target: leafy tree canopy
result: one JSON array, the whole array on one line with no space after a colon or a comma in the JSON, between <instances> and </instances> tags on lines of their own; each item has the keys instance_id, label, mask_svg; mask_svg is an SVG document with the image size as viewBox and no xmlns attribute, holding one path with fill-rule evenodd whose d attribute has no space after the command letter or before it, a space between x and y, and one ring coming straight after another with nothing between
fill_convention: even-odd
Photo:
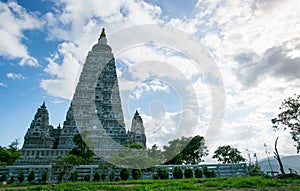
<instances>
[{"instance_id":1,"label":"leafy tree canopy","mask_svg":"<svg viewBox=\"0 0 300 191\"><path fill-rule=\"evenodd\" d=\"M223 162L224 164L229 163L237 163L245 161L246 159L241 156L241 152L236 149L237 148L232 148L232 147L228 145L226 146L222 146L218 147L218 148L214 153L213 157L211 158L215 158L219 161Z\"/></svg>"},{"instance_id":2,"label":"leafy tree canopy","mask_svg":"<svg viewBox=\"0 0 300 191\"><path fill-rule=\"evenodd\" d=\"M93 156L94 154L89 148L82 138L81 134L76 134L73 140L76 146L76 147L71 150L69 154L74 155L83 159L81 164L91 164L93 160Z\"/></svg>"},{"instance_id":3,"label":"leafy tree canopy","mask_svg":"<svg viewBox=\"0 0 300 191\"><path fill-rule=\"evenodd\" d=\"M281 107L279 107L280 112L277 117L272 119L273 127L275 129L279 129L282 124L284 130L289 129L291 135L293 140L296 142L296 146L297 152L298 154L300 151L300 95L295 95L295 97L290 97L286 99L281 103Z\"/></svg>"},{"instance_id":4,"label":"leafy tree canopy","mask_svg":"<svg viewBox=\"0 0 300 191\"><path fill-rule=\"evenodd\" d=\"M16 160L20 157L21 153L21 152L18 147L19 143L18 139L17 139L12 142L11 143L7 148L5 147L1 147L0 145L0 166L11 165L13 165Z\"/></svg>"},{"instance_id":5,"label":"leafy tree canopy","mask_svg":"<svg viewBox=\"0 0 300 191\"><path fill-rule=\"evenodd\" d=\"M208 155L208 151L206 145L205 147L205 142L204 137L198 135L194 137L181 137L181 139L177 139L170 141L168 146L164 146L163 148L164 148L163 154L165 159L169 159L172 158L172 159L164 163L167 164L173 164L177 165L182 164L197 164L203 161L202 158Z\"/></svg>"}]
</instances>

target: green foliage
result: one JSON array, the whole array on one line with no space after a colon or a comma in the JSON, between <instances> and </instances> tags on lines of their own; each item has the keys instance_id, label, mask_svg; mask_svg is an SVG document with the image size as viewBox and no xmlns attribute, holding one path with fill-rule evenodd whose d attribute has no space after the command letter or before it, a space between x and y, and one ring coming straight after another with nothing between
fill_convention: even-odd
<instances>
[{"instance_id":1,"label":"green foliage","mask_svg":"<svg viewBox=\"0 0 300 191\"><path fill-rule=\"evenodd\" d=\"M104 180L105 182L106 176L103 172L101 175L101 179L103 182Z\"/></svg>"},{"instance_id":2,"label":"green foliage","mask_svg":"<svg viewBox=\"0 0 300 191\"><path fill-rule=\"evenodd\" d=\"M209 170L206 166L204 167L203 168L203 173L206 178L210 178L215 177L217 176L215 171L213 170Z\"/></svg>"},{"instance_id":3,"label":"green foliage","mask_svg":"<svg viewBox=\"0 0 300 191\"><path fill-rule=\"evenodd\" d=\"M84 181L90 181L90 175L85 175L84 177Z\"/></svg>"},{"instance_id":4,"label":"green foliage","mask_svg":"<svg viewBox=\"0 0 300 191\"><path fill-rule=\"evenodd\" d=\"M202 157L206 156L208 155L208 151L206 145L205 147L205 142L204 137L200 136L194 136L196 137L192 137L186 138L188 137L182 137L181 139L177 139L170 141L168 146L163 146L164 150L163 154L165 159L169 159L172 158L172 159L164 163L167 164L173 164L177 165L182 164L197 164L202 161Z\"/></svg>"},{"instance_id":5,"label":"green foliage","mask_svg":"<svg viewBox=\"0 0 300 191\"><path fill-rule=\"evenodd\" d=\"M127 168L123 168L120 170L120 174L121 180L125 181L128 180L129 176L129 172Z\"/></svg>"},{"instance_id":6,"label":"green foliage","mask_svg":"<svg viewBox=\"0 0 300 191\"><path fill-rule=\"evenodd\" d=\"M34 171L31 171L28 176L27 179L30 183L31 182L35 179L35 175Z\"/></svg>"},{"instance_id":7,"label":"green foliage","mask_svg":"<svg viewBox=\"0 0 300 191\"><path fill-rule=\"evenodd\" d=\"M9 181L11 184L14 183L15 177L14 176L10 176L10 181Z\"/></svg>"},{"instance_id":8,"label":"green foliage","mask_svg":"<svg viewBox=\"0 0 300 191\"><path fill-rule=\"evenodd\" d=\"M11 142L11 143L8 147L8 148L0 146L0 166L13 165L16 160L20 157L21 153L21 152L18 148L19 143L17 138L15 141Z\"/></svg>"},{"instance_id":9,"label":"green foliage","mask_svg":"<svg viewBox=\"0 0 300 191\"><path fill-rule=\"evenodd\" d=\"M160 179L159 178L158 174L152 174L152 179L156 180Z\"/></svg>"},{"instance_id":10,"label":"green foliage","mask_svg":"<svg viewBox=\"0 0 300 191\"><path fill-rule=\"evenodd\" d=\"M181 167L176 166L173 171L173 177L176 179L182 179L183 177L183 173Z\"/></svg>"},{"instance_id":11,"label":"green foliage","mask_svg":"<svg viewBox=\"0 0 300 191\"><path fill-rule=\"evenodd\" d=\"M18 181L21 183L24 181L25 177L24 173L22 172L21 171L17 177Z\"/></svg>"},{"instance_id":12,"label":"green foliage","mask_svg":"<svg viewBox=\"0 0 300 191\"><path fill-rule=\"evenodd\" d=\"M97 172L95 172L93 177L93 181L100 181L100 177L101 178L99 173Z\"/></svg>"},{"instance_id":13,"label":"green foliage","mask_svg":"<svg viewBox=\"0 0 300 191\"><path fill-rule=\"evenodd\" d=\"M132 178L135 180L140 179L142 173L140 169L133 169L132 172Z\"/></svg>"},{"instance_id":14,"label":"green foliage","mask_svg":"<svg viewBox=\"0 0 300 191\"><path fill-rule=\"evenodd\" d=\"M202 169L198 168L195 170L195 178L202 178L203 177L203 173Z\"/></svg>"},{"instance_id":15,"label":"green foliage","mask_svg":"<svg viewBox=\"0 0 300 191\"><path fill-rule=\"evenodd\" d=\"M7 175L6 174L2 174L0 178L0 182L7 181Z\"/></svg>"},{"instance_id":16,"label":"green foliage","mask_svg":"<svg viewBox=\"0 0 300 191\"><path fill-rule=\"evenodd\" d=\"M76 171L72 172L70 178L72 182L74 182L78 180L78 173L79 172Z\"/></svg>"},{"instance_id":17,"label":"green foliage","mask_svg":"<svg viewBox=\"0 0 300 191\"><path fill-rule=\"evenodd\" d=\"M280 125L282 125L284 130L289 129L291 135L293 140L296 142L296 149L298 154L300 151L300 95L295 95L295 97L290 97L286 99L281 103L281 107L279 107L280 112L277 117L272 119L273 127L276 130L280 128Z\"/></svg>"},{"instance_id":18,"label":"green foliage","mask_svg":"<svg viewBox=\"0 0 300 191\"><path fill-rule=\"evenodd\" d=\"M58 182L62 182L64 174L66 173L64 172L60 172L57 177Z\"/></svg>"},{"instance_id":19,"label":"green foliage","mask_svg":"<svg viewBox=\"0 0 300 191\"><path fill-rule=\"evenodd\" d=\"M161 180L165 179L169 179L169 174L167 170L165 169L160 168L157 170L157 174Z\"/></svg>"},{"instance_id":20,"label":"green foliage","mask_svg":"<svg viewBox=\"0 0 300 191\"><path fill-rule=\"evenodd\" d=\"M248 166L248 170L249 176L263 176L264 174L264 173L261 169L257 164L249 164Z\"/></svg>"},{"instance_id":21,"label":"green foliage","mask_svg":"<svg viewBox=\"0 0 300 191\"><path fill-rule=\"evenodd\" d=\"M184 177L187 178L193 178L193 170L190 168L186 168L184 171Z\"/></svg>"},{"instance_id":22,"label":"green foliage","mask_svg":"<svg viewBox=\"0 0 300 191\"><path fill-rule=\"evenodd\" d=\"M133 149L144 149L142 148L144 147L139 144L135 143L132 141L130 141L130 142L123 145L123 146Z\"/></svg>"},{"instance_id":23,"label":"green foliage","mask_svg":"<svg viewBox=\"0 0 300 191\"><path fill-rule=\"evenodd\" d=\"M111 171L109 175L109 180L112 181L114 180L115 176L115 175L114 171Z\"/></svg>"},{"instance_id":24,"label":"green foliage","mask_svg":"<svg viewBox=\"0 0 300 191\"><path fill-rule=\"evenodd\" d=\"M81 133L83 134L76 134L73 139L74 143L75 143L76 147L71 150L69 154L74 155L83 159L81 162L81 164L91 164L93 160L93 156L94 154L89 148L82 138L82 135L85 136L85 133Z\"/></svg>"},{"instance_id":25,"label":"green foliage","mask_svg":"<svg viewBox=\"0 0 300 191\"><path fill-rule=\"evenodd\" d=\"M47 172L43 172L41 177L41 181L42 183L46 183L48 178L48 173Z\"/></svg>"},{"instance_id":26,"label":"green foliage","mask_svg":"<svg viewBox=\"0 0 300 191\"><path fill-rule=\"evenodd\" d=\"M219 146L217 150L215 151L213 157L211 158L215 158L219 161L223 162L224 164L229 163L237 163L245 161L246 159L242 157L241 152L236 149L237 148L232 148L232 147L228 145L226 146Z\"/></svg>"}]
</instances>

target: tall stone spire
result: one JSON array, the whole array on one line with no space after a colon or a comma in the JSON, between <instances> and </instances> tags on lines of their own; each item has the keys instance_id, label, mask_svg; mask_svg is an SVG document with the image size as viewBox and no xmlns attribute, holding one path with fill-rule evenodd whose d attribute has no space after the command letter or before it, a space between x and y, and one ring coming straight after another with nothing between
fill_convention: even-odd
<instances>
[{"instance_id":1,"label":"tall stone spire","mask_svg":"<svg viewBox=\"0 0 300 191\"><path fill-rule=\"evenodd\" d=\"M46 107L45 102L43 102L43 103L37 111L26 134L24 138L24 143L23 148L51 148L53 147L54 139L50 136L50 132L49 117L48 111Z\"/></svg>"},{"instance_id":2,"label":"tall stone spire","mask_svg":"<svg viewBox=\"0 0 300 191\"><path fill-rule=\"evenodd\" d=\"M140 145L144 148L146 148L146 140L145 129L143 123L143 121L137 110L136 111L132 120L131 132L128 135L128 140Z\"/></svg>"}]
</instances>

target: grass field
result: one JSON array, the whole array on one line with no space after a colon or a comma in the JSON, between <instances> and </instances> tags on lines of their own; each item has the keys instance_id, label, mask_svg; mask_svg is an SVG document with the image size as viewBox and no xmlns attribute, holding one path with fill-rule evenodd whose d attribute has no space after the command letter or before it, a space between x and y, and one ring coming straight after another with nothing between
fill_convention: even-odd
<instances>
[{"instance_id":1,"label":"grass field","mask_svg":"<svg viewBox=\"0 0 300 191\"><path fill-rule=\"evenodd\" d=\"M107 182L74 182L55 184L41 185L19 184L6 185L0 186L0 190L26 190L35 191L39 190L52 191L52 190L59 191L77 191L116 190L163 190L165 191L170 190L174 191L179 190L243 190L285 190L300 191L300 180L283 180L279 179L273 180L260 177L245 177L241 178L222 178L200 179L192 179L170 180L143 180L129 181Z\"/></svg>"}]
</instances>

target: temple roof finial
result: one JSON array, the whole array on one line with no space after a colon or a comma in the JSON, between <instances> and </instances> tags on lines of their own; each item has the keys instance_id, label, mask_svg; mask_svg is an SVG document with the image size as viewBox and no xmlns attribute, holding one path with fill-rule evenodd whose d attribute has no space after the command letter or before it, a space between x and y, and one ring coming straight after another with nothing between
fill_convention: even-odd
<instances>
[{"instance_id":1,"label":"temple roof finial","mask_svg":"<svg viewBox=\"0 0 300 191\"><path fill-rule=\"evenodd\" d=\"M41 107L42 108L46 108L45 103L45 101L44 101Z\"/></svg>"},{"instance_id":2,"label":"temple roof finial","mask_svg":"<svg viewBox=\"0 0 300 191\"><path fill-rule=\"evenodd\" d=\"M102 37L106 37L105 30L105 28L102 28L102 33L101 31L100 40Z\"/></svg>"},{"instance_id":3,"label":"temple roof finial","mask_svg":"<svg viewBox=\"0 0 300 191\"><path fill-rule=\"evenodd\" d=\"M139 115L138 110L136 110L135 115Z\"/></svg>"}]
</instances>

